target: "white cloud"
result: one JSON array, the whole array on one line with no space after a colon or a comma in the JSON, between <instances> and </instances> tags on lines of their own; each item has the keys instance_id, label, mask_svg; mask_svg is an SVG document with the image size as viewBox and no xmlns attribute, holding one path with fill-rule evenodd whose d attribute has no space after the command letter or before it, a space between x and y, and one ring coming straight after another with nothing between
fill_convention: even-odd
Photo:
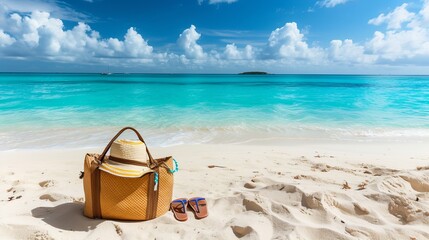
<instances>
[{"instance_id":1,"label":"white cloud","mask_svg":"<svg viewBox=\"0 0 429 240\"><path fill-rule=\"evenodd\" d=\"M16 40L14 38L7 34L3 32L4 31L0 29L0 47L8 46L9 45L13 44Z\"/></svg>"},{"instance_id":2,"label":"white cloud","mask_svg":"<svg viewBox=\"0 0 429 240\"><path fill-rule=\"evenodd\" d=\"M409 6L405 3L400 6L396 8L391 12L385 15L386 14L381 14L376 18L370 19L368 23L371 24L375 25L379 25L384 23L388 23L387 24L388 29L397 29L401 28L402 24L411 21L415 16L415 14L413 13L408 12L406 8Z\"/></svg>"},{"instance_id":3,"label":"white cloud","mask_svg":"<svg viewBox=\"0 0 429 240\"><path fill-rule=\"evenodd\" d=\"M196 31L196 27L193 25L191 25L190 28L184 30L179 36L178 43L179 45L185 52L186 57L190 59L202 59L206 57L206 55L203 50L203 48L196 42L200 39L201 35Z\"/></svg>"},{"instance_id":4,"label":"white cloud","mask_svg":"<svg viewBox=\"0 0 429 240\"><path fill-rule=\"evenodd\" d=\"M352 40L343 40L345 41L335 40L331 41L330 54L330 59L339 63L354 63L367 64L367 66L374 65L420 65L429 64L429 0L425 0L419 12L409 12L407 9L408 4L403 4L395 8L392 12L380 14L377 18L370 19L368 23L378 26L386 23L386 31L379 30L375 32L370 40L361 45L353 43Z\"/></svg>"},{"instance_id":5,"label":"white cloud","mask_svg":"<svg viewBox=\"0 0 429 240\"><path fill-rule=\"evenodd\" d=\"M316 3L320 5L320 6L329 8L334 7L340 4L343 4L349 1L350 0L322 0L324 1L319 1Z\"/></svg>"},{"instance_id":6,"label":"white cloud","mask_svg":"<svg viewBox=\"0 0 429 240\"><path fill-rule=\"evenodd\" d=\"M393 11L387 14L381 14L378 18L370 20L370 23L382 23L386 22L388 25L388 31L384 32L380 31L376 31L373 37L366 45L368 50L379 56L380 60L386 62L407 62L408 64L421 63L422 59L426 59L425 63L429 63L429 25L427 22L427 14L429 6L429 1L425 1L421 9L418 13L414 13L406 11L406 3L398 7ZM410 22L405 27L401 24L406 22Z\"/></svg>"},{"instance_id":7,"label":"white cloud","mask_svg":"<svg viewBox=\"0 0 429 240\"><path fill-rule=\"evenodd\" d=\"M255 53L253 47L250 45L246 45L244 49L242 54L243 56L243 58L248 59L253 59L255 55Z\"/></svg>"},{"instance_id":8,"label":"white cloud","mask_svg":"<svg viewBox=\"0 0 429 240\"><path fill-rule=\"evenodd\" d=\"M366 55L364 46L356 45L351 39L347 39L343 41L339 40L332 40L330 46L329 52L331 60L341 63L364 63L368 64L376 62L377 57L373 55L367 54Z\"/></svg>"},{"instance_id":9,"label":"white cloud","mask_svg":"<svg viewBox=\"0 0 429 240\"><path fill-rule=\"evenodd\" d=\"M290 23L286 23L284 26L273 31L272 32L268 40L268 53L271 53L271 56L280 58L293 59L306 59L315 60L323 54L322 50L318 48L310 48L304 39L304 35L300 31L297 26L295 22Z\"/></svg>"},{"instance_id":10,"label":"white cloud","mask_svg":"<svg viewBox=\"0 0 429 240\"><path fill-rule=\"evenodd\" d=\"M227 59L240 59L242 58L241 53L234 44L230 44L226 45L224 53Z\"/></svg>"},{"instance_id":11,"label":"white cloud","mask_svg":"<svg viewBox=\"0 0 429 240\"><path fill-rule=\"evenodd\" d=\"M137 57L146 57L151 55L153 49L154 48L148 45L148 44L143 38L140 34L138 34L134 28L129 28L125 36L124 44L125 46L126 52L128 56Z\"/></svg>"},{"instance_id":12,"label":"white cloud","mask_svg":"<svg viewBox=\"0 0 429 240\"><path fill-rule=\"evenodd\" d=\"M0 3L0 58L7 59L18 58L36 62L40 59L56 62L68 62L82 64L102 65L106 64L130 67L152 66L155 70L201 72L231 70L244 71L256 68L263 70L276 69L287 72L291 69L300 69L304 72L314 70L338 69L342 67L353 69L357 66L369 69L377 69L381 66L421 66L429 64L429 0L426 0L418 11L408 11L405 3L389 13L383 13L368 22L380 27L368 41L359 43L349 39L330 41L330 45L324 48L316 46L307 40L305 35L295 22L288 22L283 26L273 30L267 40L249 43L244 41L254 37L246 31L207 32L213 36L222 37L227 36L232 38L222 46L213 44L201 46L199 42L201 35L193 24L179 35L177 44L172 44L168 47L173 52L157 52L132 26L127 30L122 38L102 37L86 23L80 22L70 28L66 28L62 20L45 11L33 11L29 13L16 12L11 13Z\"/></svg>"},{"instance_id":13,"label":"white cloud","mask_svg":"<svg viewBox=\"0 0 429 240\"><path fill-rule=\"evenodd\" d=\"M5 12L9 12L10 13L14 12L23 13L30 13L36 11L45 12L49 12L53 16L64 20L79 21L83 20L87 21L89 20L88 16L82 13L78 12L71 8L65 2L56 0L2 0L1 4L3 7Z\"/></svg>"},{"instance_id":14,"label":"white cloud","mask_svg":"<svg viewBox=\"0 0 429 240\"><path fill-rule=\"evenodd\" d=\"M424 4L420 12L419 13L422 17L424 22L429 22L429 0L425 0L424 3Z\"/></svg>"},{"instance_id":15,"label":"white cloud","mask_svg":"<svg viewBox=\"0 0 429 240\"><path fill-rule=\"evenodd\" d=\"M253 47L250 45L246 45L242 50L238 49L236 45L234 44L227 44L224 51L224 55L226 59L236 60L247 59L254 59L255 54L254 51Z\"/></svg>"},{"instance_id":16,"label":"white cloud","mask_svg":"<svg viewBox=\"0 0 429 240\"><path fill-rule=\"evenodd\" d=\"M150 58L153 49L134 28L129 28L122 41L115 38L105 39L100 38L99 33L91 29L90 26L84 23L79 23L70 30L65 30L62 20L52 17L46 12L36 11L27 16L22 16L16 13L10 15L7 19L8 25L2 30L0 35L2 46L9 45L7 48L0 49L0 54L8 56L36 56L42 58L66 60L70 61L83 60L87 60L92 61L97 58L115 58L119 57L134 58Z\"/></svg>"},{"instance_id":17,"label":"white cloud","mask_svg":"<svg viewBox=\"0 0 429 240\"><path fill-rule=\"evenodd\" d=\"M378 31L374 33L374 37L368 42L367 46L373 53L378 55L382 58L393 61L401 59L407 59L412 60L412 58L420 56L425 56L429 59L429 38L428 29L414 28L410 30L405 30L396 32L394 31L390 31L383 33Z\"/></svg>"}]
</instances>

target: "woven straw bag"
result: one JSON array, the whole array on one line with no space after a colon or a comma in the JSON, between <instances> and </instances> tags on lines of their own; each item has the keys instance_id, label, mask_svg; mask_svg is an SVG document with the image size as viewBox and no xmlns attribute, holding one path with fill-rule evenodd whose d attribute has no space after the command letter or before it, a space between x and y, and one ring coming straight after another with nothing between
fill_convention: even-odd
<instances>
[{"instance_id":1,"label":"woven straw bag","mask_svg":"<svg viewBox=\"0 0 429 240\"><path fill-rule=\"evenodd\" d=\"M83 181L85 197L84 215L90 218L117 219L118 220L147 220L155 218L164 214L169 210L169 206L172 199L173 185L173 172L177 171L177 165L172 157L153 159L146 145L145 146L148 158L147 166L150 171L145 171L142 176L134 177L119 176L103 170L102 166L108 158L106 154L116 139L126 130L133 130L141 142L145 143L141 135L133 128L129 127L125 127L116 134L108 144L101 155L97 154L86 154L84 162L84 174ZM123 160L128 164L135 164L134 160Z\"/></svg>"}]
</instances>

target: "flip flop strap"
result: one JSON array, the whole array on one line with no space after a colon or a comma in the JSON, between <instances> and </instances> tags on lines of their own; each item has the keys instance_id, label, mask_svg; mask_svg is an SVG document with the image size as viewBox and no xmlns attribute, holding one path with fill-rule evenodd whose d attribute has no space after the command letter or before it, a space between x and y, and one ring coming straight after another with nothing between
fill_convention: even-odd
<instances>
[{"instance_id":1,"label":"flip flop strap","mask_svg":"<svg viewBox=\"0 0 429 240\"><path fill-rule=\"evenodd\" d=\"M200 214L199 206L198 202L205 199L206 198L194 198L196 199L192 199L188 201L195 201L198 214L199 212Z\"/></svg>"},{"instance_id":2,"label":"flip flop strap","mask_svg":"<svg viewBox=\"0 0 429 240\"><path fill-rule=\"evenodd\" d=\"M172 202L178 202L176 203L180 202L181 203L183 208L183 212L187 211L186 210L186 205L185 207L186 200L175 200Z\"/></svg>"}]
</instances>

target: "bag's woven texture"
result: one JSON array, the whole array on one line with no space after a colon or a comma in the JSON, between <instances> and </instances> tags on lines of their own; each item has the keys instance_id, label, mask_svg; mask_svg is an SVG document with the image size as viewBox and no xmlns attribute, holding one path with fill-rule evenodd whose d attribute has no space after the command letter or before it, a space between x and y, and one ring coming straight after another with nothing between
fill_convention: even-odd
<instances>
[{"instance_id":1,"label":"bag's woven texture","mask_svg":"<svg viewBox=\"0 0 429 240\"><path fill-rule=\"evenodd\" d=\"M146 174L140 178L129 178L116 176L100 170L100 197L101 217L105 219L134 220L148 220L147 212L148 190L150 177L153 177L153 173ZM156 212L156 217L163 215L169 210L169 205L172 200L173 186L174 180L173 175L165 168L160 165L159 170L158 201ZM88 217L93 218L92 200L91 178L94 177L91 171L91 164L96 164L97 155L93 154L87 154L85 159L84 176L85 203L84 214ZM173 169L173 159L171 156L165 163L170 169Z\"/></svg>"},{"instance_id":2,"label":"bag's woven texture","mask_svg":"<svg viewBox=\"0 0 429 240\"><path fill-rule=\"evenodd\" d=\"M127 178L115 176L106 172L101 171L100 179L101 177L100 199L101 209L103 218L112 219L142 220L147 218L146 213L148 186L149 178L153 175L147 174L140 178Z\"/></svg>"},{"instance_id":3,"label":"bag's woven texture","mask_svg":"<svg viewBox=\"0 0 429 240\"><path fill-rule=\"evenodd\" d=\"M93 154L86 154L84 162L84 176L83 180L84 186L85 200L84 211L84 215L88 217L93 218L92 199L93 191L92 193L91 182L91 178L93 177L91 173L91 164L93 164L96 158L97 157Z\"/></svg>"},{"instance_id":4,"label":"bag's woven texture","mask_svg":"<svg viewBox=\"0 0 429 240\"><path fill-rule=\"evenodd\" d=\"M162 167L160 167L159 172L159 184L158 188L159 193L158 198L158 205L156 215L156 217L160 216L164 214L169 210L171 201L172 201L173 189L174 179L173 174L169 172L166 168ZM171 157L165 162L169 169L173 169L173 158Z\"/></svg>"}]
</instances>

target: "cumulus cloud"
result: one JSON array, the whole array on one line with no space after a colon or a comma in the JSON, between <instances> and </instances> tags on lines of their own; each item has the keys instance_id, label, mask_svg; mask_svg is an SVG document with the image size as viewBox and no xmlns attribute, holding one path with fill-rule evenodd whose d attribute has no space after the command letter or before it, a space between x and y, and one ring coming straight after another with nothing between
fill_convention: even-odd
<instances>
[{"instance_id":1,"label":"cumulus cloud","mask_svg":"<svg viewBox=\"0 0 429 240\"><path fill-rule=\"evenodd\" d=\"M397 7L391 12L381 14L367 22L380 27L367 42L355 42L351 39L333 40L326 47L320 47L308 41L305 35L299 28L297 22L289 22L271 32L265 43L252 45L242 39L242 34L235 34L233 40L222 46L208 46L202 47L199 42L202 36L193 25L178 34L177 45L171 44L172 52L157 52L143 36L139 34L136 28L131 27L124 31L124 36L119 38L109 38L103 37L84 22L77 22L74 26L66 28L62 19L56 17L46 11L18 12L10 12L0 3L0 57L27 59L34 61L39 59L86 64L121 64L125 66L141 66L149 63L160 68L176 70L181 69L204 72L204 69L242 69L246 70L253 67L261 67L283 69L287 67L301 66L305 72L305 66L321 69L334 66L357 66L420 65L429 64L429 0L425 0L418 11L408 11L406 3Z\"/></svg>"},{"instance_id":2,"label":"cumulus cloud","mask_svg":"<svg viewBox=\"0 0 429 240\"><path fill-rule=\"evenodd\" d=\"M253 47L251 45L247 45L241 50L234 44L227 44L224 51L224 55L226 59L236 60L247 59L253 59L255 54L254 51Z\"/></svg>"},{"instance_id":3,"label":"cumulus cloud","mask_svg":"<svg viewBox=\"0 0 429 240\"><path fill-rule=\"evenodd\" d=\"M365 63L369 64L375 62L377 58L376 56L370 54L366 54L364 46L353 43L353 41L349 39L343 40L345 41L339 40L331 40L329 52L331 60L341 63Z\"/></svg>"},{"instance_id":4,"label":"cumulus cloud","mask_svg":"<svg viewBox=\"0 0 429 240\"><path fill-rule=\"evenodd\" d=\"M379 25L384 23L388 23L387 24L388 29L397 29L401 28L402 23L408 22L412 20L415 16L415 14L410 12L405 8L409 5L405 3L400 6L396 8L391 12L387 14L381 14L376 18L370 19L368 23L371 24L375 25Z\"/></svg>"},{"instance_id":5,"label":"cumulus cloud","mask_svg":"<svg viewBox=\"0 0 429 240\"><path fill-rule=\"evenodd\" d=\"M130 28L124 36L124 40L120 40L115 38L105 39L100 38L99 33L91 29L89 25L80 22L70 30L65 30L62 20L52 17L46 12L35 11L27 16L16 13L11 14L7 20L7 25L4 30L0 30L0 45L3 49L0 48L0 54L13 57L16 56L37 56L43 58L68 60L73 61L77 59L110 58L122 57L133 58L150 58L153 49L134 28Z\"/></svg>"},{"instance_id":6,"label":"cumulus cloud","mask_svg":"<svg viewBox=\"0 0 429 240\"><path fill-rule=\"evenodd\" d=\"M340 4L343 4L349 1L350 0L322 0L324 1L319 1L316 3L323 7L331 8L336 6Z\"/></svg>"},{"instance_id":7,"label":"cumulus cloud","mask_svg":"<svg viewBox=\"0 0 429 240\"><path fill-rule=\"evenodd\" d=\"M135 29L136 28L129 28L125 36L124 44L125 46L126 51L125 52L127 56L137 57L141 57L150 56L152 52L153 48L153 47L149 46L147 42L143 38Z\"/></svg>"},{"instance_id":8,"label":"cumulus cloud","mask_svg":"<svg viewBox=\"0 0 429 240\"><path fill-rule=\"evenodd\" d=\"M179 46L183 49L187 58L192 59L201 59L205 58L206 54L204 53L203 48L196 42L200 39L201 35L201 34L196 31L196 27L193 25L191 25L190 28L184 30L179 36L178 42Z\"/></svg>"},{"instance_id":9,"label":"cumulus cloud","mask_svg":"<svg viewBox=\"0 0 429 240\"><path fill-rule=\"evenodd\" d=\"M272 31L268 40L268 51L272 56L280 58L295 59L315 59L319 57L322 53L321 49L317 48L313 48L309 47L306 41L304 41L304 36L298 28L297 24L294 22L286 23L283 27L275 29L276 30Z\"/></svg>"},{"instance_id":10,"label":"cumulus cloud","mask_svg":"<svg viewBox=\"0 0 429 240\"><path fill-rule=\"evenodd\" d=\"M16 40L14 38L7 34L2 31L4 30L0 30L0 47L8 46L9 45L13 44Z\"/></svg>"},{"instance_id":11,"label":"cumulus cloud","mask_svg":"<svg viewBox=\"0 0 429 240\"><path fill-rule=\"evenodd\" d=\"M378 31L374 33L374 37L368 42L367 47L382 58L393 61L397 60L402 58L411 59L417 56L425 56L429 58L429 37L428 30L419 28L418 29L414 29L395 32L391 31L384 33Z\"/></svg>"},{"instance_id":12,"label":"cumulus cloud","mask_svg":"<svg viewBox=\"0 0 429 240\"><path fill-rule=\"evenodd\" d=\"M415 61L420 63L422 58L426 59L426 65L429 61L429 30L428 17L429 1L425 1L420 11L416 13L406 11L406 3L398 7L393 11L387 14L382 14L375 19L369 21L374 24L379 23L388 23L388 29L386 32L378 31L375 32L372 39L366 44L366 47L375 54L378 55L381 60L388 61L406 61L411 64ZM402 24L408 22L407 26L402 26Z\"/></svg>"},{"instance_id":13,"label":"cumulus cloud","mask_svg":"<svg viewBox=\"0 0 429 240\"><path fill-rule=\"evenodd\" d=\"M429 0L425 0L419 12L411 12L407 10L407 4L403 4L397 7L391 12L381 14L375 18L370 19L368 23L378 26L386 24L386 31L380 30L375 32L370 40L362 44L355 43L351 40L347 39L343 41L339 40L332 40L329 51L330 59L339 63L346 63L393 65L399 64L414 65L423 65L429 63Z\"/></svg>"}]
</instances>

